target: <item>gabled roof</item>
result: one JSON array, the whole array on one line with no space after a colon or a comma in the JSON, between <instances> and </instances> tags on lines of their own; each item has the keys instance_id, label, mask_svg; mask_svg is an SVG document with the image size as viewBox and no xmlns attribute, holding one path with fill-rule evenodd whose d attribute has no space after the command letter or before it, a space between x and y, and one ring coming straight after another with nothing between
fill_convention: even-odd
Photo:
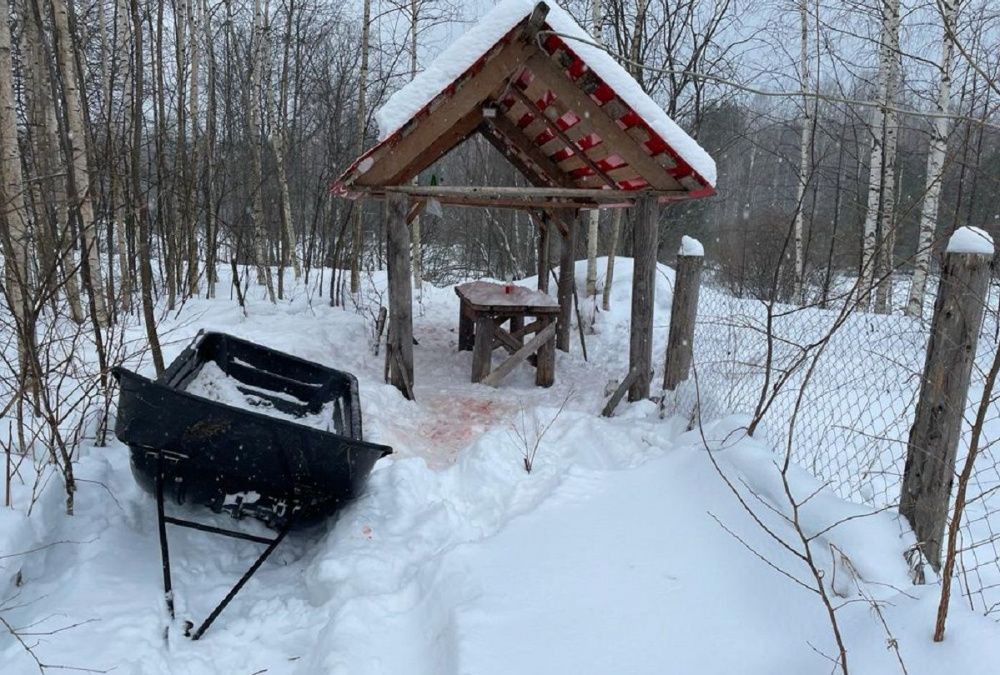
<instances>
[{"instance_id":1,"label":"gabled roof","mask_svg":"<svg viewBox=\"0 0 1000 675\"><path fill-rule=\"evenodd\" d=\"M564 9L529 0L506 0L442 53L427 69L394 94L377 114L382 140L353 163L334 185L334 192L341 195L380 194L405 184L475 132L483 135L537 188L547 188L580 206L606 203L648 192L666 200L702 197L714 194L715 162L692 138L682 131L609 54L590 43L590 38Z\"/></svg>"}]
</instances>

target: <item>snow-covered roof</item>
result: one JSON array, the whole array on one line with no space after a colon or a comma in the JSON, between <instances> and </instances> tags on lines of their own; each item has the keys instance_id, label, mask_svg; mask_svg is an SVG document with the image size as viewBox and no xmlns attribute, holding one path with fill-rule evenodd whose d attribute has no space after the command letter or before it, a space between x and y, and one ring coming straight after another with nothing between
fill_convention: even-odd
<instances>
[{"instance_id":1,"label":"snow-covered roof","mask_svg":"<svg viewBox=\"0 0 1000 675\"><path fill-rule=\"evenodd\" d=\"M614 58L597 46L569 14L556 5L531 0L504 0L445 50L424 71L390 97L376 115L381 141L352 164L333 186L338 194L377 194L385 188L403 185L474 133L479 132L539 189L557 189L574 194L575 206L586 206L587 201L608 203L607 189L617 194L648 190L662 200L700 198L714 193L716 167L713 159L658 106Z\"/></svg>"},{"instance_id":2,"label":"snow-covered roof","mask_svg":"<svg viewBox=\"0 0 1000 675\"><path fill-rule=\"evenodd\" d=\"M399 129L533 11L538 0L504 0L487 14L472 28L439 54L429 67L392 95L375 114L381 139L386 139ZM714 188L717 178L716 165L711 156L667 115L663 108L650 98L630 74L607 52L593 45L594 39L561 7L550 2L546 22L550 29L568 42L569 47L608 85L695 171Z\"/></svg>"}]
</instances>

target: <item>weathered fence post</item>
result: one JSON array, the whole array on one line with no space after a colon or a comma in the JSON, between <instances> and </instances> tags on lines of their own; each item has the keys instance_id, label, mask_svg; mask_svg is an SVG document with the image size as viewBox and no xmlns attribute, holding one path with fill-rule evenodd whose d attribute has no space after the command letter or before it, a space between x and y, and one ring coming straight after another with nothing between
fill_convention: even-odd
<instances>
[{"instance_id":1,"label":"weathered fence post","mask_svg":"<svg viewBox=\"0 0 1000 675\"><path fill-rule=\"evenodd\" d=\"M702 244L694 238L684 236L678 253L667 347L663 389L673 392L680 383L688 379L693 357L693 346L700 285L700 279L704 256L704 250Z\"/></svg>"},{"instance_id":2,"label":"weathered fence post","mask_svg":"<svg viewBox=\"0 0 1000 675\"><path fill-rule=\"evenodd\" d=\"M391 193L386 198L388 291L389 295L389 334L387 348L389 363L390 383L402 391L407 398L412 398L413 376L412 288L410 249L410 238L406 222L409 199L402 195Z\"/></svg>"},{"instance_id":3,"label":"weathered fence post","mask_svg":"<svg viewBox=\"0 0 1000 675\"><path fill-rule=\"evenodd\" d=\"M649 398L652 369L652 342L658 239L658 222L659 206L655 197L644 195L637 200L635 205L636 213L633 232L633 274L631 308L629 371L636 371L636 377L629 389L628 400L633 401Z\"/></svg>"},{"instance_id":4,"label":"weathered fence post","mask_svg":"<svg viewBox=\"0 0 1000 675\"><path fill-rule=\"evenodd\" d=\"M573 291L575 284L575 263L577 232L580 223L577 218L566 218L565 223L567 231L563 238L558 283L558 299L561 311L560 311L557 329L557 349L568 352L570 348L570 340L573 305ZM580 210L580 214L585 212Z\"/></svg>"},{"instance_id":5,"label":"weathered fence post","mask_svg":"<svg viewBox=\"0 0 1000 675\"><path fill-rule=\"evenodd\" d=\"M944 258L915 418L909 437L900 506L900 510L914 529L923 554L935 570L939 570L941 546L948 515L957 451L989 281L993 247L988 235L975 228L960 228L951 237Z\"/></svg>"},{"instance_id":6,"label":"weathered fence post","mask_svg":"<svg viewBox=\"0 0 1000 675\"><path fill-rule=\"evenodd\" d=\"M538 226L538 290L548 293L549 289L550 249L550 234L553 224L542 219L538 219Z\"/></svg>"}]
</instances>

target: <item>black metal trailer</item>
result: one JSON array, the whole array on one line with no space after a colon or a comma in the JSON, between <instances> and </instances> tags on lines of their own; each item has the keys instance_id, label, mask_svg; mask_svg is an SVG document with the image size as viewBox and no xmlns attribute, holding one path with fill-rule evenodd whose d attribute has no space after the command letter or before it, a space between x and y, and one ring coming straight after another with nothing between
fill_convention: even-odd
<instances>
[{"instance_id":1,"label":"black metal trailer","mask_svg":"<svg viewBox=\"0 0 1000 675\"><path fill-rule=\"evenodd\" d=\"M266 544L265 550L210 615L190 636L198 639L292 529L327 518L361 492L376 460L393 452L390 447L364 442L356 377L348 374L221 333L200 333L155 381L118 367L112 371L121 386L115 435L130 448L132 470L139 484L156 496L165 593L168 610L173 619L173 603L166 524L170 524ZM332 428L324 430L210 399L185 391L207 363L214 363L255 403L295 418L327 412ZM168 498L180 504L202 505L237 518L250 516L261 520L278 533L273 539L166 515L164 506Z\"/></svg>"}]
</instances>

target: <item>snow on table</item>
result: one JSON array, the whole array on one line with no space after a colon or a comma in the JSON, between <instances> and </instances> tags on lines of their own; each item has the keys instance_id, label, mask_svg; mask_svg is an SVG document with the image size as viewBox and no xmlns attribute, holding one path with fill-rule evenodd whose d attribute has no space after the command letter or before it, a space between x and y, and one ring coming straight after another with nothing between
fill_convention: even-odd
<instances>
[{"instance_id":1,"label":"snow on table","mask_svg":"<svg viewBox=\"0 0 1000 675\"><path fill-rule=\"evenodd\" d=\"M523 307L531 309L558 310L559 306L557 300L543 292L522 286L511 285L511 291L507 292L505 284L483 281L474 281L456 287L456 293L471 304L484 307Z\"/></svg>"}]
</instances>

